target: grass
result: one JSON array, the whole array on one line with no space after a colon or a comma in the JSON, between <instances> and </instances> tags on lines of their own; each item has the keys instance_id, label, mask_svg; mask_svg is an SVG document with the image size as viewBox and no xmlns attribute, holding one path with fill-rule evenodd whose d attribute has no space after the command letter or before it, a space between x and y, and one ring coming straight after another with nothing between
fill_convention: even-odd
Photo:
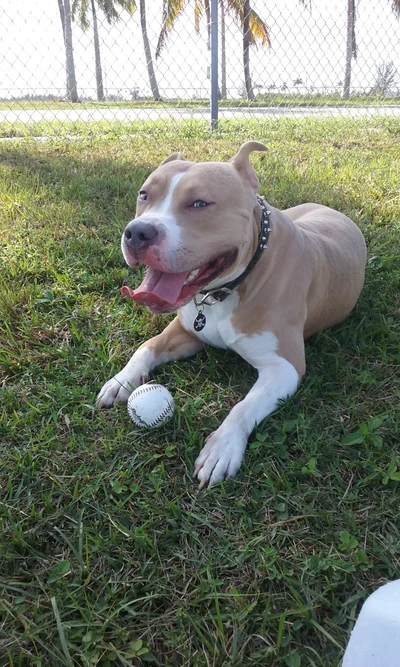
<instances>
[{"instance_id":1,"label":"grass","mask_svg":"<svg viewBox=\"0 0 400 667\"><path fill-rule=\"evenodd\" d=\"M71 142L65 135L43 142L20 140L0 143L0 250L1 366L0 471L0 665L120 665L321 667L338 666L361 603L372 589L400 575L398 510L400 457L399 361L400 227L399 169L400 123L397 119L306 120L224 123L211 139L202 123L118 126L108 133L92 126ZM355 312L340 326L315 336L307 344L308 371L300 391L254 432L239 476L200 494L192 478L193 462L204 440L254 380L254 372L234 354L211 349L193 359L161 368L155 376L173 392L177 405L174 418L160 430L146 433L134 429L123 407L102 413L92 407L101 384L121 367L137 344L161 330L169 318L152 315L118 295L124 281L136 282L118 250L121 230L133 215L137 190L145 176L169 153L179 148L194 160L227 159L250 137L266 141L271 152L252 158L268 201L282 208L310 200L333 206L350 215L364 231L369 249L366 285Z\"/></svg>"},{"instance_id":2,"label":"grass","mask_svg":"<svg viewBox=\"0 0 400 667\"><path fill-rule=\"evenodd\" d=\"M259 107L324 106L376 106L399 105L400 97L388 97L373 92L354 94L348 99L343 99L339 93L333 93L327 94L317 93L299 94L272 92L267 94L258 94L253 102L243 98L219 100L219 106L227 108L234 107L255 108ZM75 104L62 99L53 99L44 97L43 100L9 99L0 99L0 110L39 109L75 109L81 107L90 109L101 108L105 109L110 108L122 109L139 108L206 108L210 106L210 100L205 98L179 99L167 99L156 101L151 98L134 100L111 100L103 102L85 99Z\"/></svg>"}]
</instances>

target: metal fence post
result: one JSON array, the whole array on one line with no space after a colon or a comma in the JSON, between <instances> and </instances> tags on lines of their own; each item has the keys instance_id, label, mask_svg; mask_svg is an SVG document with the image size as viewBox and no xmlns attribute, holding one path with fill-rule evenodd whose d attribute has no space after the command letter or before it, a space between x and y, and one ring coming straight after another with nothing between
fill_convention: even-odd
<instances>
[{"instance_id":1,"label":"metal fence post","mask_svg":"<svg viewBox=\"0 0 400 667\"><path fill-rule=\"evenodd\" d=\"M218 53L218 0L211 0L211 78L211 130L213 131L218 129Z\"/></svg>"},{"instance_id":2,"label":"metal fence post","mask_svg":"<svg viewBox=\"0 0 400 667\"><path fill-rule=\"evenodd\" d=\"M210 136L222 127L219 122L219 100L223 124L238 119L264 123L272 117L381 115L400 118L400 45L398 34L400 0L325 2L312 16L308 10L312 0L293 0L296 10L287 3L244 0L165 0L166 15L159 11L161 3L129 0L51 0L42 12L39 2L9 4L11 9L0 12L6 41L0 41L0 136L9 136L10 128L22 137L26 131L20 125L58 122L73 129L75 122L109 122L158 121L174 125L187 118L202 119ZM130 13L134 4L143 8L139 21ZM250 35L243 46L244 18ZM344 96L352 99L346 104L340 96L344 86ZM357 68L355 64L355 30L357 39ZM360 25L355 27L355 4ZM384 16L381 11L383 3L388 8ZM247 26L250 3L251 26ZM80 12L71 11L78 4ZM307 48L299 49L299 44L306 44ZM192 9L196 9L193 23Z\"/></svg>"}]
</instances>

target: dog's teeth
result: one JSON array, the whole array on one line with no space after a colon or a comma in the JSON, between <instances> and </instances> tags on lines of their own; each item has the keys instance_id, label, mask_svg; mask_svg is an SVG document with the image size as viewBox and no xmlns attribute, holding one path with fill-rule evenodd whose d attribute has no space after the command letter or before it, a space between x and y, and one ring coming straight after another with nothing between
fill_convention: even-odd
<instances>
[{"instance_id":1,"label":"dog's teeth","mask_svg":"<svg viewBox=\"0 0 400 667\"><path fill-rule=\"evenodd\" d=\"M198 270L193 270L189 275L187 279L185 280L184 285L185 285L192 281L196 278L200 271L200 269L196 269Z\"/></svg>"}]
</instances>

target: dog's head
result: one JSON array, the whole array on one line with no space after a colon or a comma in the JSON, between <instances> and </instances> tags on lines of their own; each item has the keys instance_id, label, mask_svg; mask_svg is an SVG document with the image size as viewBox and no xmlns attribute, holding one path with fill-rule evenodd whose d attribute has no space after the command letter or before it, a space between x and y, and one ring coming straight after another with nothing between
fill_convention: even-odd
<instances>
[{"instance_id":1,"label":"dog's head","mask_svg":"<svg viewBox=\"0 0 400 667\"><path fill-rule=\"evenodd\" d=\"M147 266L144 282L135 290L125 287L123 293L155 312L163 313L172 312L186 304L201 290L217 286L236 277L244 270L257 244L261 213L256 197L259 182L249 160L250 153L255 150L268 150L262 143L251 141L243 145L230 163L195 163L186 161L180 153L171 154L146 180L138 193L136 216L125 228L121 243L122 251L127 264L132 267L140 262Z\"/></svg>"}]
</instances>

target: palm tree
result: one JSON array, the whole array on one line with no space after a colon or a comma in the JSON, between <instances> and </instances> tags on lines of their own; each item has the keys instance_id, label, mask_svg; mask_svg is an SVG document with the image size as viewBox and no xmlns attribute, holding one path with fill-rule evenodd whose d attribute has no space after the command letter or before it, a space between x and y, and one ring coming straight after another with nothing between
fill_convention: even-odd
<instances>
[{"instance_id":1,"label":"palm tree","mask_svg":"<svg viewBox=\"0 0 400 667\"><path fill-rule=\"evenodd\" d=\"M351 74L352 66L352 58L357 59L357 50L355 30L356 15L355 0L347 0L347 22L346 53L346 57L344 81L342 95L342 99L348 99L350 95Z\"/></svg>"},{"instance_id":2,"label":"palm tree","mask_svg":"<svg viewBox=\"0 0 400 667\"><path fill-rule=\"evenodd\" d=\"M250 6L250 0L226 0L227 9L234 17L239 24L242 30L243 60L244 79L247 98L249 101L254 100L254 94L250 72L250 46L256 46L260 43L263 48L271 48L271 43L269 29L265 23L261 18Z\"/></svg>"},{"instance_id":3,"label":"palm tree","mask_svg":"<svg viewBox=\"0 0 400 667\"><path fill-rule=\"evenodd\" d=\"M270 48L271 44L268 27L258 14L250 6L250 0L219 0L220 5L224 5L224 17L226 11L231 14L241 27L243 34L243 61L246 90L248 99L254 99L251 82L249 62L249 46L260 44L265 48ZM178 19L186 8L188 3L184 0L163 0L163 20L156 50L156 58L158 58L167 41L170 34L173 30ZM195 20L195 30L198 35L200 28L200 19L204 12L206 16L208 41L209 45L210 19L210 7L209 0L194 0ZM225 55L222 53L222 62L226 62Z\"/></svg>"},{"instance_id":4,"label":"palm tree","mask_svg":"<svg viewBox=\"0 0 400 667\"><path fill-rule=\"evenodd\" d=\"M357 51L355 30L356 18L355 0L347 0L347 23L346 54L345 71L342 95L342 99L348 99L350 95L351 76L352 66L352 57L357 58ZM391 0L391 7L397 18L400 18L400 0Z\"/></svg>"},{"instance_id":5,"label":"palm tree","mask_svg":"<svg viewBox=\"0 0 400 667\"><path fill-rule=\"evenodd\" d=\"M145 6L145 0L140 0L140 16L141 28L150 86L152 91L153 97L157 101L161 99L158 88L152 59L150 45L147 33ZM120 11L125 10L131 15L136 11L137 7L135 0L97 0L97 4L104 14L108 23L111 24L120 20L121 16ZM102 102L105 98L104 93L101 62L100 55L100 46L96 12L94 0L90 0L90 4L93 21L96 75L97 93L97 99ZM88 15L89 0L73 0L73 4L72 13L74 18L78 15L78 23L84 31L89 27Z\"/></svg>"},{"instance_id":6,"label":"palm tree","mask_svg":"<svg viewBox=\"0 0 400 667\"><path fill-rule=\"evenodd\" d=\"M95 4L94 0L91 0L91 6L93 21L93 36L94 40L95 62L96 81L97 97L97 101L105 101L102 70L100 54L100 43L98 29L97 16L95 8Z\"/></svg>"},{"instance_id":7,"label":"palm tree","mask_svg":"<svg viewBox=\"0 0 400 667\"><path fill-rule=\"evenodd\" d=\"M243 42L243 57L244 77L247 99L251 101L255 99L250 72L250 10L251 12L250 4L250 0L243 0L243 16L242 20Z\"/></svg>"},{"instance_id":8,"label":"palm tree","mask_svg":"<svg viewBox=\"0 0 400 667\"><path fill-rule=\"evenodd\" d=\"M100 44L95 0L73 0L72 9L72 18L77 20L82 30L86 31L89 27L88 12L90 3L90 9L92 17L95 58L96 85L97 93L97 100L101 102L105 100L100 52ZM121 17L115 6L118 5L120 9L126 9L130 15L135 11L136 7L135 3L129 0L97 0L98 7L102 10L109 24L118 21Z\"/></svg>"},{"instance_id":9,"label":"palm tree","mask_svg":"<svg viewBox=\"0 0 400 667\"><path fill-rule=\"evenodd\" d=\"M150 44L147 33L146 13L145 4L145 0L140 0L140 18L143 42L148 72L150 86L152 91L153 99L156 101L160 101L161 99L156 79L152 58Z\"/></svg>"},{"instance_id":10,"label":"palm tree","mask_svg":"<svg viewBox=\"0 0 400 667\"><path fill-rule=\"evenodd\" d=\"M66 98L73 103L78 102L78 97L73 50L72 33L71 9L69 0L58 0L58 4L62 26L66 61Z\"/></svg>"},{"instance_id":11,"label":"palm tree","mask_svg":"<svg viewBox=\"0 0 400 667\"><path fill-rule=\"evenodd\" d=\"M226 100L227 96L226 56L226 32L225 11L225 7L224 0L220 0L220 22L221 30L220 28L221 40L221 98Z\"/></svg>"}]
</instances>

